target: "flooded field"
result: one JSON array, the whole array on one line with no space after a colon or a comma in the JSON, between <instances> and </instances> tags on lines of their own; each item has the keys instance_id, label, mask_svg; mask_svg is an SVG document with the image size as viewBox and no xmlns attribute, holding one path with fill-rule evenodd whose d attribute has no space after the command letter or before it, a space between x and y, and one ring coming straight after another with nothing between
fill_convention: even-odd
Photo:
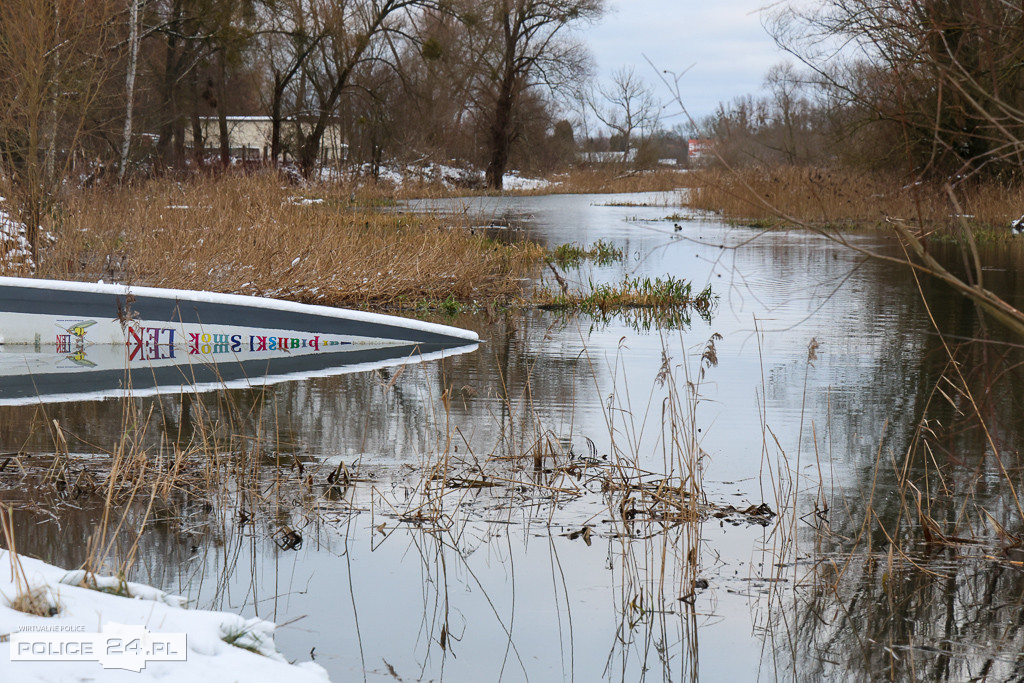
<instances>
[{"instance_id":1,"label":"flooded field","mask_svg":"<svg viewBox=\"0 0 1024 683\"><path fill-rule=\"evenodd\" d=\"M67 568L93 559L138 581L187 596L193 606L228 610L277 622L277 646L291 659L315 659L337 680L785 680L832 679L1005 680L1024 674L1020 479L1020 349L984 327L971 304L934 284L818 235L737 227L678 207L678 195L489 198L412 203L401 210L463 213L497 237L589 246L600 240L622 250L624 258L561 270L570 286L620 282L626 277L681 277L719 296L713 315L666 327L641 316L568 316L552 311L466 313L440 322L476 330L484 341L477 350L423 363L212 392L0 407L0 501L13 505L20 552ZM990 245L986 285L1021 307L1024 285L1017 276L1021 245ZM145 468L168 475L118 492L117 515L104 517L105 492L97 483L110 467ZM861 248L896 254L899 245L878 234L848 236Z\"/></svg>"}]
</instances>

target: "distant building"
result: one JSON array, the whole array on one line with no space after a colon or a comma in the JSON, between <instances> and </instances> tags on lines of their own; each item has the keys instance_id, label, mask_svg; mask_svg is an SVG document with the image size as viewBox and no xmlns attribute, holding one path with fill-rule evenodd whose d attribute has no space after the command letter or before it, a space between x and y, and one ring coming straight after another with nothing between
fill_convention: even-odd
<instances>
[{"instance_id":1,"label":"distant building","mask_svg":"<svg viewBox=\"0 0 1024 683\"><path fill-rule=\"evenodd\" d=\"M227 122L230 154L236 158L244 160L268 160L270 155L272 132L272 118L267 116L227 116ZM340 124L334 123L327 126L321 146L321 164L336 163L346 160L349 146L343 141ZM220 148L219 118L215 116L199 118L202 135L202 146L207 153L216 154ZM292 119L288 119L281 122L281 140L287 161L288 151L297 148L295 126L303 124ZM186 145L195 148L191 127L186 127Z\"/></svg>"},{"instance_id":2,"label":"distant building","mask_svg":"<svg viewBox=\"0 0 1024 683\"><path fill-rule=\"evenodd\" d=\"M695 163L705 162L714 157L713 146L715 141L708 139L688 139L688 158L691 163Z\"/></svg>"}]
</instances>

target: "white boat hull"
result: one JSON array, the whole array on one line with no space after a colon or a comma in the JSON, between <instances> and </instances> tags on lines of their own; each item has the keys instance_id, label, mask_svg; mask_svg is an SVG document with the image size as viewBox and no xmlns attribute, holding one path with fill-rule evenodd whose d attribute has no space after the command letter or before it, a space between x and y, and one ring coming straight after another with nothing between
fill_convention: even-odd
<instances>
[{"instance_id":1,"label":"white boat hull","mask_svg":"<svg viewBox=\"0 0 1024 683\"><path fill-rule=\"evenodd\" d=\"M115 396L131 390L134 395L185 390L200 391L227 387L256 385L319 375L339 374L469 352L477 347L476 333L451 327L396 317L253 297L174 290L0 277L0 404Z\"/></svg>"}]
</instances>

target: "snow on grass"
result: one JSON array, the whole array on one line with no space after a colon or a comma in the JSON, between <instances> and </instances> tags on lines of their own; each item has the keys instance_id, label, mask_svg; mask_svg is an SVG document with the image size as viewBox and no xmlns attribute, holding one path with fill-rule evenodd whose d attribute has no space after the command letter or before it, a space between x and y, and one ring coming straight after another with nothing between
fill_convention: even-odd
<instances>
[{"instance_id":1,"label":"snow on grass","mask_svg":"<svg viewBox=\"0 0 1024 683\"><path fill-rule=\"evenodd\" d=\"M557 184L545 179L527 178L521 177L517 171L512 171L503 175L503 189L510 190L528 190L545 189Z\"/></svg>"},{"instance_id":2,"label":"snow on grass","mask_svg":"<svg viewBox=\"0 0 1024 683\"><path fill-rule=\"evenodd\" d=\"M448 189L483 189L485 185L485 173L481 170L467 166L458 166L435 163L402 165L398 166L381 165L378 169L378 179L399 188L408 182L436 183ZM503 176L503 188L507 190L528 190L543 189L559 184L545 179L522 177L518 171L510 171ZM322 169L319 178L324 181L345 179L353 176L366 178L372 176L372 165L364 164L350 172Z\"/></svg>"},{"instance_id":3,"label":"snow on grass","mask_svg":"<svg viewBox=\"0 0 1024 683\"><path fill-rule=\"evenodd\" d=\"M55 617L41 617L19 612L8 606L18 594L13 572L6 571L11 559L7 551L0 549L0 680L32 682L53 681L168 681L186 683L213 681L321 682L328 680L326 670L314 663L289 664L275 648L273 637L274 624L257 618L248 619L231 613L184 609L185 599L148 586L115 578L90 575L83 571L67 571L32 558L20 557L30 589L43 591L54 603ZM106 668L98 661L11 661L11 636L30 631L31 638L58 633L82 634L126 632L125 627L143 626L154 634L187 633L186 661L147 661L139 673L121 668Z\"/></svg>"},{"instance_id":4,"label":"snow on grass","mask_svg":"<svg viewBox=\"0 0 1024 683\"><path fill-rule=\"evenodd\" d=\"M31 246L26 237L26 226L22 223L17 221L1 207L0 210L0 272L6 269L18 269L26 266L29 270L34 270L34 264L31 257ZM0 205L5 201L4 197L0 197Z\"/></svg>"}]
</instances>

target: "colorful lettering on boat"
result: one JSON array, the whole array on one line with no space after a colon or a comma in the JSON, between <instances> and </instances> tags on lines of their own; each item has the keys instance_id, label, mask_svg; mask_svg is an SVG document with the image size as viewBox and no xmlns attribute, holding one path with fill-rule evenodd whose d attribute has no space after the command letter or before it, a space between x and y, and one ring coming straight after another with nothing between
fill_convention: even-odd
<instances>
[{"instance_id":1,"label":"colorful lettering on boat","mask_svg":"<svg viewBox=\"0 0 1024 683\"><path fill-rule=\"evenodd\" d=\"M240 353L246 346L250 352L277 351L288 353L294 350L309 349L319 352L323 347L350 344L351 342L336 340L327 340L318 335L307 337L279 337L250 334L187 333L187 355L215 355L227 353Z\"/></svg>"},{"instance_id":2,"label":"colorful lettering on boat","mask_svg":"<svg viewBox=\"0 0 1024 683\"><path fill-rule=\"evenodd\" d=\"M244 351L289 353L304 350L320 351L328 347L347 345L353 342L334 339L326 339L319 335L303 336L274 336L252 333L185 332L184 349L187 355L208 355L236 354ZM172 327L152 327L133 324L124 326L125 343L130 361L166 360L175 358L182 340L181 333ZM94 320L75 321L57 320L58 332L55 339L57 353L65 355L74 362L81 362L84 358L86 343L85 336L88 328L98 323Z\"/></svg>"},{"instance_id":3,"label":"colorful lettering on boat","mask_svg":"<svg viewBox=\"0 0 1024 683\"><path fill-rule=\"evenodd\" d=\"M289 354L294 350L310 349L316 351L331 347L352 344L348 341L324 339L319 335L308 337L274 337L254 334L186 333L186 355L217 355L244 352L247 346L249 352L276 351ZM124 330L129 361L175 360L181 337L175 328L126 325ZM56 336L56 351L74 364L86 367L96 366L86 358L85 332L95 321L75 322L69 325L64 321L58 321L58 327L61 331Z\"/></svg>"},{"instance_id":4,"label":"colorful lettering on boat","mask_svg":"<svg viewBox=\"0 0 1024 683\"><path fill-rule=\"evenodd\" d=\"M69 334L58 334L56 337L56 352L60 354L68 354L72 353L73 336Z\"/></svg>"},{"instance_id":5,"label":"colorful lettering on boat","mask_svg":"<svg viewBox=\"0 0 1024 683\"><path fill-rule=\"evenodd\" d=\"M126 344L129 355L129 361L140 360L158 360L175 358L175 332L174 328L140 327L126 326L125 331L127 337Z\"/></svg>"}]
</instances>

